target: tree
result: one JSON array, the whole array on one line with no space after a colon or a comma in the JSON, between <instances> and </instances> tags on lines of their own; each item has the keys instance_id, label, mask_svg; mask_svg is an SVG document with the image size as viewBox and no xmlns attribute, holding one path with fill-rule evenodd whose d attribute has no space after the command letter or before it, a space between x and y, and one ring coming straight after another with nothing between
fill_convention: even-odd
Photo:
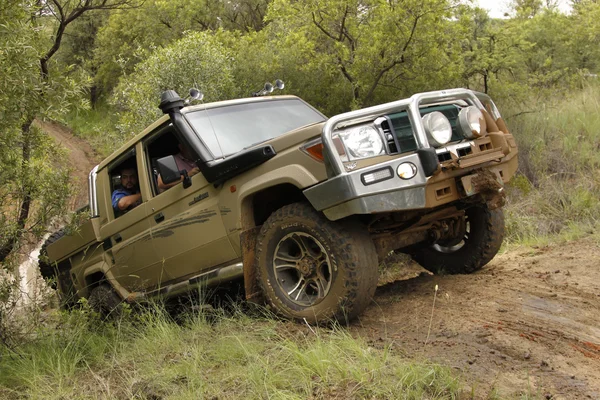
<instances>
[{"instance_id":1,"label":"tree","mask_svg":"<svg viewBox=\"0 0 600 400\"><path fill-rule=\"evenodd\" d=\"M40 96L44 84L40 76L40 59L44 54L34 45L40 41L40 31L31 28L31 13L34 9L32 4L23 4L13 3L0 7L0 20L4 21L0 26L0 88L0 145L2 149L0 153L0 265L16 249L20 238L29 232L38 233L48 220L61 211L64 206L66 171L50 159L50 154L61 154L32 124L31 114L42 106ZM54 107L46 105L46 110L49 114L55 111ZM31 217L32 204L35 200L36 204Z\"/></svg>"},{"instance_id":2,"label":"tree","mask_svg":"<svg viewBox=\"0 0 600 400\"><path fill-rule=\"evenodd\" d=\"M600 73L600 49L597 43L600 42L600 2L596 0L581 0L574 3L572 20L569 26L567 46L572 50L572 57L578 69L590 71L596 74Z\"/></svg>"},{"instance_id":3,"label":"tree","mask_svg":"<svg viewBox=\"0 0 600 400\"><path fill-rule=\"evenodd\" d=\"M102 93L102 89L93 78L97 75L98 67L97 63L94 57L95 44L99 29L103 26L111 12L108 10L102 10L92 13L86 13L70 24L69 30L65 32L60 51L56 55L57 63L63 67L70 75L84 86L88 87L89 101L93 108L97 105L99 98Z\"/></svg>"},{"instance_id":4,"label":"tree","mask_svg":"<svg viewBox=\"0 0 600 400\"><path fill-rule=\"evenodd\" d=\"M95 53L95 63L98 67L98 75L96 81L107 90L112 90L121 76L131 73L136 64L144 60L156 48L166 46L181 38L189 31L209 31L214 32L220 29L247 33L261 30L264 26L264 18L269 0L239 0L225 1L203 0L146 0L142 7L122 10L111 14L107 22L99 31Z\"/></svg>"},{"instance_id":5,"label":"tree","mask_svg":"<svg viewBox=\"0 0 600 400\"><path fill-rule=\"evenodd\" d=\"M162 90L174 89L184 98L190 88L195 87L201 90L209 102L232 98L238 90L234 83L232 68L233 60L231 55L214 35L206 32L190 32L188 35L166 47L157 49L145 60L138 64L130 75L122 77L114 92L113 103L120 112L119 124L118 128L125 138L137 133L162 115L158 107Z\"/></svg>"},{"instance_id":6,"label":"tree","mask_svg":"<svg viewBox=\"0 0 600 400\"><path fill-rule=\"evenodd\" d=\"M42 2L31 0L25 0L18 2L7 2L1 8L4 46L7 56L2 58L6 65L1 77L10 89L3 104L2 114L7 118L4 123L5 141L15 146L2 160L9 168L2 179L6 179L2 201L2 218L7 225L0 240L0 263L4 262L17 246L23 235L44 224L52 215L56 215L65 199L57 196L63 179L56 175L50 159L39 157L46 141L33 126L34 119L50 116L66 109L71 96L80 92L73 81L58 74L54 77L50 75L53 57L59 49L67 27L84 13L96 10L109 10L132 5L134 0L51 0ZM34 210L33 216L40 217L34 221L30 219L35 200L42 201L36 205L44 211L41 215ZM38 174L44 167L54 179L40 181L44 178ZM44 199L53 199L55 205L44 210Z\"/></svg>"},{"instance_id":7,"label":"tree","mask_svg":"<svg viewBox=\"0 0 600 400\"><path fill-rule=\"evenodd\" d=\"M453 0L436 0L424 2L417 0L388 1L372 0L309 0L301 2L290 0L274 0L266 19L271 22L269 28L276 29L280 43L279 47L297 55L296 65L314 66L316 70L331 67L343 79L345 90L350 96L348 107L355 108L373 104L421 88L425 83L429 89L455 79L456 72L452 67L450 60L454 55L453 50L454 45L450 35L452 28L451 18L456 5Z\"/></svg>"},{"instance_id":8,"label":"tree","mask_svg":"<svg viewBox=\"0 0 600 400\"><path fill-rule=\"evenodd\" d=\"M463 7L458 14L458 22L464 29L461 35L462 63L461 67L464 86L488 93L494 88L498 89L499 84L494 87L494 83L502 81L501 85L507 85L516 78L522 79L524 76L519 76L523 61L523 56L532 48L533 44L526 40L524 30L522 29L523 23L516 23L511 20L505 20L491 19L485 10L478 8ZM511 86L511 90L515 88Z\"/></svg>"}]
</instances>

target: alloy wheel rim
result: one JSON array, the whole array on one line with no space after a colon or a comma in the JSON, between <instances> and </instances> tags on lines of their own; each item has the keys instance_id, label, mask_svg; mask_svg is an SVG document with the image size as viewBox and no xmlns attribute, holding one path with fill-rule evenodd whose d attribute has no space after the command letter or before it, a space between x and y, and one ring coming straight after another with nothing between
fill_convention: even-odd
<instances>
[{"instance_id":1,"label":"alloy wheel rim","mask_svg":"<svg viewBox=\"0 0 600 400\"><path fill-rule=\"evenodd\" d=\"M286 235L279 241L275 249L272 266L277 284L289 301L301 306L312 306L317 304L325 298L331 289L332 279L332 272L330 258L321 242L310 234L303 232L294 232Z\"/></svg>"},{"instance_id":2,"label":"alloy wheel rim","mask_svg":"<svg viewBox=\"0 0 600 400\"><path fill-rule=\"evenodd\" d=\"M459 250L464 247L468 240L471 233L470 230L470 224L469 220L466 216L465 227L465 232L463 237L461 241L454 245L450 246L445 246L438 244L432 245L433 249L441 253L447 253L445 254L453 253Z\"/></svg>"}]
</instances>

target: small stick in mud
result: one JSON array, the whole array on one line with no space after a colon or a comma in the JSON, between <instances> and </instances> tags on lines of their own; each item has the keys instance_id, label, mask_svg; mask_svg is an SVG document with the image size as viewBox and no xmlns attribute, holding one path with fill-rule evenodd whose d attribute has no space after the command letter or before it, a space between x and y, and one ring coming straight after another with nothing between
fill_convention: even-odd
<instances>
[{"instance_id":1,"label":"small stick in mud","mask_svg":"<svg viewBox=\"0 0 600 400\"><path fill-rule=\"evenodd\" d=\"M429 323L428 332L425 343L425 345L427 345L430 335L430 333L432 322L435 306L435 303L438 290L438 286L436 283L434 294L434 298L433 302L431 315Z\"/></svg>"}]
</instances>

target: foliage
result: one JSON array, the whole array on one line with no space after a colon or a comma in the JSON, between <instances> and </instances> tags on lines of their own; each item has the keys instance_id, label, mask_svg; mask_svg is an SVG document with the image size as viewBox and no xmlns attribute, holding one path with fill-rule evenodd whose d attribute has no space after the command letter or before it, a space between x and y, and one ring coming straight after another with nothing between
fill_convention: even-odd
<instances>
[{"instance_id":1,"label":"foliage","mask_svg":"<svg viewBox=\"0 0 600 400\"><path fill-rule=\"evenodd\" d=\"M276 0L271 4L267 18L272 22L269 26L275 33L277 49L285 49L285 56L293 59L295 64L314 71L312 78L303 85L318 85L322 94L319 99L311 99L319 105L333 93L340 94L347 99L345 107L357 108L385 101L426 88L432 89L446 87L456 75L452 60L455 55L451 38L453 26L449 19L453 14L454 2L449 0L388 2L376 1L353 1L341 0L296 2L288 0ZM319 78L318 71L322 71L327 78L333 76L333 87L323 85Z\"/></svg>"},{"instance_id":2,"label":"foliage","mask_svg":"<svg viewBox=\"0 0 600 400\"><path fill-rule=\"evenodd\" d=\"M521 174L510 187L510 200L507 210L508 219L507 230L509 241L528 240L566 233L573 230L592 232L598 228L600 211L600 181L597 175L600 164L598 145L600 141L600 92L596 82L579 91L547 97L543 100L532 96L529 104L537 106L524 115L507 104L503 108L509 125L514 133L519 145Z\"/></svg>"},{"instance_id":3,"label":"foliage","mask_svg":"<svg viewBox=\"0 0 600 400\"><path fill-rule=\"evenodd\" d=\"M35 21L30 17L37 9L34 2L12 3L0 8L0 20L5 21L0 27L0 84L3 89L0 94L0 145L3 150L0 155L0 263L8 264L7 257L18 248L20 238L28 234L33 234L38 237L43 233L49 220L63 213L68 192L68 172L60 162L60 157L52 157L62 153L55 144L32 124L34 118L54 117L64 111L71 98L79 93L75 83L66 77L44 78L40 72L40 60L46 52L36 46L42 41L43 30L36 29Z\"/></svg>"},{"instance_id":4,"label":"foliage","mask_svg":"<svg viewBox=\"0 0 600 400\"><path fill-rule=\"evenodd\" d=\"M120 110L119 131L126 137L139 132L149 124L162 115L158 107L161 92L168 89L176 90L180 95L185 96L190 87L196 87L203 91L205 98L210 101L216 101L231 98L236 90L234 83L231 64L233 60L230 54L220 43L215 36L204 32L191 32L182 39L168 46L158 49L148 58L136 66L133 73L122 78L115 91L114 105Z\"/></svg>"},{"instance_id":5,"label":"foliage","mask_svg":"<svg viewBox=\"0 0 600 400\"><path fill-rule=\"evenodd\" d=\"M436 365L408 361L391 347L376 349L341 328L330 329L316 328L312 330L292 323L283 323L258 317L252 318L237 310L231 314L221 310L190 312L179 319L183 322L176 323L157 305L141 315L128 315L112 324L102 323L86 309L58 315L49 327L38 329L37 340L17 349L20 355L12 357L0 348L0 396L9 400L21 396L36 398L171 398L175 399L284 397L289 398L394 398L401 392L404 399L454 398L459 392L459 382L449 369Z\"/></svg>"},{"instance_id":6,"label":"foliage","mask_svg":"<svg viewBox=\"0 0 600 400\"><path fill-rule=\"evenodd\" d=\"M96 81L110 91L115 86L121 76L132 73L135 65L149 56L154 50L166 46L183 37L186 31L215 31L219 29L253 32L262 29L268 0L238 0L234 1L188 0L147 0L140 7L118 11L111 14L98 33L94 63L98 69Z\"/></svg>"}]
</instances>

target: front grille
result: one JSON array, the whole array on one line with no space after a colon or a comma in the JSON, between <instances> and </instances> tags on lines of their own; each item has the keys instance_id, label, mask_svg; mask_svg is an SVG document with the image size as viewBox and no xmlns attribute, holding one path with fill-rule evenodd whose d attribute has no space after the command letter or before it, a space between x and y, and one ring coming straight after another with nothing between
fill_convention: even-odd
<instances>
[{"instance_id":1,"label":"front grille","mask_svg":"<svg viewBox=\"0 0 600 400\"><path fill-rule=\"evenodd\" d=\"M441 152L443 153L438 153L438 159L440 163L451 160L452 158L450 152Z\"/></svg>"},{"instance_id":2,"label":"front grille","mask_svg":"<svg viewBox=\"0 0 600 400\"><path fill-rule=\"evenodd\" d=\"M391 127L390 131L396 136L398 147L398 152L403 153L417 150L416 141L414 137L413 129L408 117L408 113L405 111L400 112L388 115ZM461 141L465 139L458 128L458 115L461 108L453 104L435 105L434 106L424 107L420 110L420 114L423 116L431 112L438 111L445 115L448 119L452 128L452 134L450 143Z\"/></svg>"},{"instance_id":3,"label":"front grille","mask_svg":"<svg viewBox=\"0 0 600 400\"><path fill-rule=\"evenodd\" d=\"M457 150L457 153L459 157L462 157L468 155L472 153L472 151L471 147L465 147L467 148L462 148Z\"/></svg>"},{"instance_id":4,"label":"front grille","mask_svg":"<svg viewBox=\"0 0 600 400\"><path fill-rule=\"evenodd\" d=\"M398 152L398 151L395 139L392 131L387 120L386 120L382 122L381 127L383 131L389 150L390 154L393 154Z\"/></svg>"}]
</instances>

